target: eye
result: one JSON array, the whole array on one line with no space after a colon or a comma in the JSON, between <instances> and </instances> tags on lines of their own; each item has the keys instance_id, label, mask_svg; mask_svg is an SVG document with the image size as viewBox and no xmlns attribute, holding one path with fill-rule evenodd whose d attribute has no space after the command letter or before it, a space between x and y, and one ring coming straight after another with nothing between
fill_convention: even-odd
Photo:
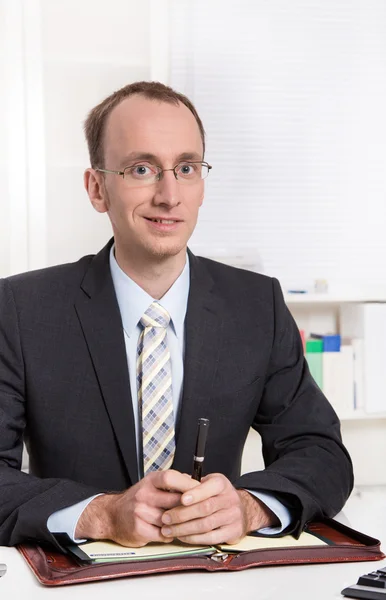
<instances>
[{"instance_id":1,"label":"eye","mask_svg":"<svg viewBox=\"0 0 386 600\"><path fill-rule=\"evenodd\" d=\"M138 163L125 169L125 175L138 179L144 179L151 178L157 175L157 168L149 163Z\"/></svg>"},{"instance_id":2,"label":"eye","mask_svg":"<svg viewBox=\"0 0 386 600\"><path fill-rule=\"evenodd\" d=\"M192 177L196 176L199 171L199 168L201 168L201 164L189 163L180 163L176 168L178 176L185 178Z\"/></svg>"}]
</instances>

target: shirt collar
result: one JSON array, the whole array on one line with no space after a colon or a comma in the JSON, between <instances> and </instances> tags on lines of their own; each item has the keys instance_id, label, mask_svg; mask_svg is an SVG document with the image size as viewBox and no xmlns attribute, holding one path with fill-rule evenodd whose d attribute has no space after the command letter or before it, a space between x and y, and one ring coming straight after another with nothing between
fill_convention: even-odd
<instances>
[{"instance_id":1,"label":"shirt collar","mask_svg":"<svg viewBox=\"0 0 386 600\"><path fill-rule=\"evenodd\" d=\"M110 251L110 268L114 287L121 315L124 330L129 337L133 335L141 317L150 305L155 300L127 275L119 266L115 258L113 245ZM176 336L182 340L184 331L184 324L187 307L190 283L190 269L188 255L186 255L186 260L184 268L182 272L168 291L160 300L156 300L169 314L171 318L171 323L174 329Z\"/></svg>"}]
</instances>

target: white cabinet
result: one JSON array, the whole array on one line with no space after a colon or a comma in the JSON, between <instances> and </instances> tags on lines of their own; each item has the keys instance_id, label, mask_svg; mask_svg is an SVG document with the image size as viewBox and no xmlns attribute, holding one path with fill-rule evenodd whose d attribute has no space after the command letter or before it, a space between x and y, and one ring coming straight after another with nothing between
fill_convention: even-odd
<instances>
[{"instance_id":1,"label":"white cabinet","mask_svg":"<svg viewBox=\"0 0 386 600\"><path fill-rule=\"evenodd\" d=\"M352 412L341 416L342 434L344 442L353 460L355 483L356 486L371 485L386 485L386 470L383 465L386 454L386 399L384 412L377 414L367 414L363 411ZM355 302L386 301L386 289L385 293L362 295L353 293L336 295L326 294L285 294L285 300L300 329L304 329L306 333L339 333L339 309L342 303L349 302ZM242 463L242 471L246 472L263 468L260 436L255 432L251 430L247 440Z\"/></svg>"},{"instance_id":2,"label":"white cabinet","mask_svg":"<svg viewBox=\"0 0 386 600\"><path fill-rule=\"evenodd\" d=\"M353 460L356 485L365 485L386 484L386 470L381 465L381 460L386 454L386 390L379 390L379 394L385 394L385 410L376 414L368 414L363 410L339 415L342 423L342 436ZM300 329L304 329L306 334L315 333L340 333L340 323L339 317L340 307L343 303L386 302L386 290L370 294L351 293L339 294L285 294L285 300Z\"/></svg>"}]
</instances>

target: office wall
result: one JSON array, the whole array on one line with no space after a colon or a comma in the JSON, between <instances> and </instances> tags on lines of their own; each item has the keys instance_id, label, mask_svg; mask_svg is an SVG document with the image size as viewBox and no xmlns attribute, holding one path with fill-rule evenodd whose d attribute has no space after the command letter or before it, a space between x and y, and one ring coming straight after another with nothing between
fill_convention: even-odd
<instances>
[{"instance_id":1,"label":"office wall","mask_svg":"<svg viewBox=\"0 0 386 600\"><path fill-rule=\"evenodd\" d=\"M9 231L9 220L8 183L7 147L5 141L7 139L5 118L0 118L0 140L4 140L0 145L0 273L7 272L10 260L9 251L10 242L8 233ZM5 42L5 20L4 7L0 2L0 56L5 56L6 47ZM4 90L6 78L5 65L5 61L0 59L0 90ZM4 93L0 93L0 115L5 115L7 107L6 104L6 98Z\"/></svg>"},{"instance_id":2,"label":"office wall","mask_svg":"<svg viewBox=\"0 0 386 600\"><path fill-rule=\"evenodd\" d=\"M1 94L0 132L7 142L0 149L6 155L0 167L6 171L0 182L2 210L0 276L66 261L97 250L111 233L107 217L94 212L83 189L82 176L88 159L81 126L88 110L113 89L136 79L161 79L188 93L198 105L208 133L208 159L214 167L207 182L207 194L192 248L212 256L243 255L250 264L262 262L264 271L279 277L285 287L305 287L318 277L329 279L330 287L386 287L381 275L386 257L385 225L386 173L383 160L386 153L386 3L381 0L279 0L204 1L144 0L139 10L135 0L112 0L107 4L99 0L0 0L1 27L7 22L11 24L1 37L0 73L6 81Z\"/></svg>"},{"instance_id":3,"label":"office wall","mask_svg":"<svg viewBox=\"0 0 386 600\"><path fill-rule=\"evenodd\" d=\"M42 67L44 84L46 177L47 261L48 265L77 259L80 255L98 250L110 236L110 227L106 215L100 215L91 208L82 183L84 167L89 165L82 127L85 116L90 109L112 91L132 81L150 78L149 1L141 1L141 18L138 18L138 2L110 0L98 9L94 0L68 0L61 2L41 0Z\"/></svg>"},{"instance_id":4,"label":"office wall","mask_svg":"<svg viewBox=\"0 0 386 600\"><path fill-rule=\"evenodd\" d=\"M0 74L3 78L0 97L0 136L5 143L0 144L1 179L0 276L74 260L85 254L98 251L111 235L108 218L93 211L83 187L83 173L89 162L83 131L83 123L88 111L108 94L126 84L139 79L164 78L166 61L163 35L167 27L168 14L164 0L143 0L140 5L134 0L111 0L107 3L96 0L0 0Z\"/></svg>"},{"instance_id":5,"label":"office wall","mask_svg":"<svg viewBox=\"0 0 386 600\"><path fill-rule=\"evenodd\" d=\"M213 164L200 221L192 242L193 249L215 256L220 248L231 257L243 251L260 254L266 273L277 276L287 289L310 287L316 278L328 279L331 288L386 288L384 269L386 258L386 40L386 2L379 0L241 0L237 2L173 0L171 39L171 83L192 97L206 126L208 137L207 159Z\"/></svg>"}]
</instances>

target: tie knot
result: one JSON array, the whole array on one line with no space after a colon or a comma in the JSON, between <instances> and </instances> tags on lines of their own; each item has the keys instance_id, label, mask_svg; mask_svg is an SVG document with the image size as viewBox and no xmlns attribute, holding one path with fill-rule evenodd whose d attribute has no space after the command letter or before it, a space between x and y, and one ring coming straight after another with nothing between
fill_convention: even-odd
<instances>
[{"instance_id":1,"label":"tie knot","mask_svg":"<svg viewBox=\"0 0 386 600\"><path fill-rule=\"evenodd\" d=\"M169 324L170 320L170 316L168 312L161 306L157 303L153 302L145 312L140 321L144 327L152 327L167 328Z\"/></svg>"}]
</instances>

